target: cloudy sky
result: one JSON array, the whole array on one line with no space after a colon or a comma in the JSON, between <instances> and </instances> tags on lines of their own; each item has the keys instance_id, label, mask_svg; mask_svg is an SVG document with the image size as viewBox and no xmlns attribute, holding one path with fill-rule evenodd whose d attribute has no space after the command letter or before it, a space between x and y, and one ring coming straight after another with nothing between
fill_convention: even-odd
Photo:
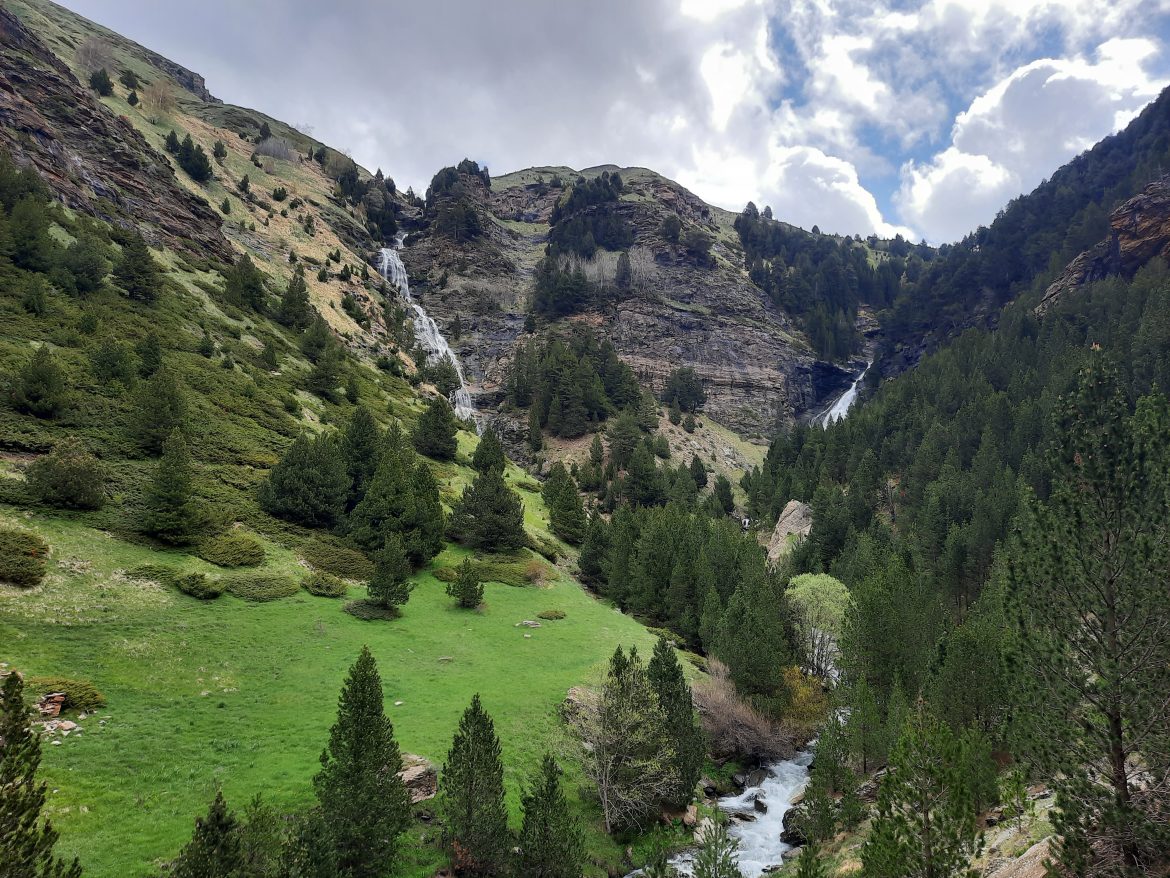
<instances>
[{"instance_id":1,"label":"cloudy sky","mask_svg":"<svg viewBox=\"0 0 1170 878\"><path fill-rule=\"evenodd\" d=\"M213 94L307 129L371 169L380 167L401 185L423 190L436 168L468 156L501 173L535 165L561 164L579 168L606 163L647 166L678 180L712 203L738 211L749 198L796 224L842 233L899 233L936 242L956 240L1080 151L1124 125L1170 81L1170 0L714 0L326 0L200 0L186 4L143 0L64 0L66 5L203 74Z\"/></svg>"}]
</instances>

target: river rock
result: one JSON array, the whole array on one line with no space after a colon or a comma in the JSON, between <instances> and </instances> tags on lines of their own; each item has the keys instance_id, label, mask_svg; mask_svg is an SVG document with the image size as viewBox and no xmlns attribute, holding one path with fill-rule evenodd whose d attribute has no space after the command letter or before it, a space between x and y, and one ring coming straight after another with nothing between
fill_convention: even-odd
<instances>
[{"instance_id":1,"label":"river rock","mask_svg":"<svg viewBox=\"0 0 1170 878\"><path fill-rule=\"evenodd\" d=\"M759 787L772 775L769 771L763 768L758 768L749 772L746 777L746 786L751 787Z\"/></svg>"},{"instance_id":2,"label":"river rock","mask_svg":"<svg viewBox=\"0 0 1170 878\"><path fill-rule=\"evenodd\" d=\"M804 810L802 806L792 808L784 814L782 822L782 831L780 835L780 840L794 846L800 846L806 844L808 840L802 828Z\"/></svg>"},{"instance_id":3,"label":"river rock","mask_svg":"<svg viewBox=\"0 0 1170 878\"><path fill-rule=\"evenodd\" d=\"M693 835L694 842L700 845L704 843L708 834L715 829L715 822L709 817L705 817L700 820L695 828Z\"/></svg>"},{"instance_id":4,"label":"river rock","mask_svg":"<svg viewBox=\"0 0 1170 878\"><path fill-rule=\"evenodd\" d=\"M437 774L433 765L424 757L415 754L406 753L402 754L403 768L398 773L410 795L411 803L415 804L433 798L437 791Z\"/></svg>"},{"instance_id":5,"label":"river rock","mask_svg":"<svg viewBox=\"0 0 1170 878\"><path fill-rule=\"evenodd\" d=\"M731 817L742 822L753 822L757 819L757 815L753 813L745 811L736 811L731 813Z\"/></svg>"},{"instance_id":6,"label":"river rock","mask_svg":"<svg viewBox=\"0 0 1170 878\"><path fill-rule=\"evenodd\" d=\"M765 814L768 812L768 808L766 796L763 791L758 791L753 798L753 807L756 812Z\"/></svg>"},{"instance_id":7,"label":"river rock","mask_svg":"<svg viewBox=\"0 0 1170 878\"><path fill-rule=\"evenodd\" d=\"M697 809L696 805L692 804L686 808L682 818L683 825L687 828L694 828L697 824L698 820Z\"/></svg>"}]
</instances>

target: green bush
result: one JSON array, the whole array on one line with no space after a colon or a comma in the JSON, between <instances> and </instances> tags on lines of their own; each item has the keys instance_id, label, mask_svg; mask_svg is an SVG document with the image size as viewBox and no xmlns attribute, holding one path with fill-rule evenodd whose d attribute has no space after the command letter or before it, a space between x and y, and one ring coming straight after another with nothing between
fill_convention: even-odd
<instances>
[{"instance_id":1,"label":"green bush","mask_svg":"<svg viewBox=\"0 0 1170 878\"><path fill-rule=\"evenodd\" d=\"M472 559L470 563L475 576L481 582L495 582L517 587L529 586L545 578L550 571L544 563L528 556L503 556L490 556L483 559ZM434 578L446 583L453 583L458 575L458 568L444 567L433 571Z\"/></svg>"},{"instance_id":2,"label":"green bush","mask_svg":"<svg viewBox=\"0 0 1170 878\"><path fill-rule=\"evenodd\" d=\"M368 580L373 574L373 563L362 553L345 545L338 540L326 538L317 538L305 544L301 550L301 557L315 569L350 579Z\"/></svg>"},{"instance_id":3,"label":"green bush","mask_svg":"<svg viewBox=\"0 0 1170 878\"><path fill-rule=\"evenodd\" d=\"M343 579L328 573L314 572L302 580L301 587L313 595L322 597L337 598L343 597L347 593L348 585Z\"/></svg>"},{"instance_id":4,"label":"green bush","mask_svg":"<svg viewBox=\"0 0 1170 878\"><path fill-rule=\"evenodd\" d=\"M184 593L201 600L212 600L222 595L225 589L222 581L218 579L211 579L202 573L192 573L175 577L174 583L178 589Z\"/></svg>"},{"instance_id":5,"label":"green bush","mask_svg":"<svg viewBox=\"0 0 1170 878\"><path fill-rule=\"evenodd\" d=\"M288 577L272 575L255 574L228 577L224 579L224 588L228 593L244 600L255 602L263 602L275 600L296 594L300 588L300 583Z\"/></svg>"},{"instance_id":6,"label":"green bush","mask_svg":"<svg viewBox=\"0 0 1170 878\"><path fill-rule=\"evenodd\" d=\"M266 554L263 545L253 537L241 531L232 531L227 533L204 540L199 546L198 555L205 560L218 566L228 568L257 566L263 563Z\"/></svg>"},{"instance_id":7,"label":"green bush","mask_svg":"<svg viewBox=\"0 0 1170 878\"><path fill-rule=\"evenodd\" d=\"M58 507L85 509L99 509L105 501L104 489L107 475L106 469L97 458L88 452L81 441L74 437L65 437L56 444L51 453L38 459L28 467L26 474L29 490L39 502Z\"/></svg>"},{"instance_id":8,"label":"green bush","mask_svg":"<svg viewBox=\"0 0 1170 878\"><path fill-rule=\"evenodd\" d=\"M89 681L52 676L37 676L28 678L26 687L36 699L51 693L64 693L66 698L62 708L89 712L106 705L106 700L103 694Z\"/></svg>"},{"instance_id":9,"label":"green bush","mask_svg":"<svg viewBox=\"0 0 1170 878\"><path fill-rule=\"evenodd\" d=\"M176 585L180 574L174 569L163 565L151 564L145 564L126 570L125 574L127 578L145 581L152 581L162 585Z\"/></svg>"},{"instance_id":10,"label":"green bush","mask_svg":"<svg viewBox=\"0 0 1170 878\"><path fill-rule=\"evenodd\" d=\"M362 599L346 603L343 608L345 612L359 619L366 621L386 621L398 618L399 612L395 607L387 607L380 603L373 601Z\"/></svg>"},{"instance_id":11,"label":"green bush","mask_svg":"<svg viewBox=\"0 0 1170 878\"><path fill-rule=\"evenodd\" d=\"M49 545L34 533L11 529L0 529L0 581L23 587L32 587L38 585L44 578L47 567L46 560L49 550Z\"/></svg>"},{"instance_id":12,"label":"green bush","mask_svg":"<svg viewBox=\"0 0 1170 878\"><path fill-rule=\"evenodd\" d=\"M558 543L553 540L539 536L531 536L531 547L540 555L550 562L555 563L560 553L560 548Z\"/></svg>"},{"instance_id":13,"label":"green bush","mask_svg":"<svg viewBox=\"0 0 1170 878\"><path fill-rule=\"evenodd\" d=\"M538 618L546 620L559 620L563 619L567 616L564 611L557 609L551 609L547 610L543 610L536 614Z\"/></svg>"}]
</instances>

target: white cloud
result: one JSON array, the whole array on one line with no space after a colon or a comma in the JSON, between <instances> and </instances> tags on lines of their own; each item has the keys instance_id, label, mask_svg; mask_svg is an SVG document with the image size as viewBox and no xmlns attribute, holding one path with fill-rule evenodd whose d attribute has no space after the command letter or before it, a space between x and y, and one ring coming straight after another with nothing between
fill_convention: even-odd
<instances>
[{"instance_id":1,"label":"white cloud","mask_svg":"<svg viewBox=\"0 0 1170 878\"><path fill-rule=\"evenodd\" d=\"M1082 58L1037 60L1021 66L972 101L954 122L950 146L926 163L908 162L902 169L902 184L896 200L904 219L927 230L933 240L952 240L991 220L1008 199L1031 189L1056 168L1128 122L1166 83L1147 73L1147 64L1158 55L1158 47L1148 39L1112 39L1097 47L1095 62Z\"/></svg>"}]
</instances>

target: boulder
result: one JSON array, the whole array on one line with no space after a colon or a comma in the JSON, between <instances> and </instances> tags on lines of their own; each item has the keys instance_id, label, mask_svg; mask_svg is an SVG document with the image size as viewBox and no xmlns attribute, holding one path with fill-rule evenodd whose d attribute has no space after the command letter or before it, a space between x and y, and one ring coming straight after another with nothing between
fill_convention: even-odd
<instances>
[{"instance_id":1,"label":"boulder","mask_svg":"<svg viewBox=\"0 0 1170 878\"><path fill-rule=\"evenodd\" d=\"M762 785L771 775L769 771L763 768L758 768L748 772L746 779L746 786L751 787L757 787Z\"/></svg>"},{"instance_id":2,"label":"boulder","mask_svg":"<svg viewBox=\"0 0 1170 878\"><path fill-rule=\"evenodd\" d=\"M804 814L804 807L795 807L790 809L784 814L782 822L782 831L780 835L780 840L795 847L806 844L808 840L802 829Z\"/></svg>"},{"instance_id":3,"label":"boulder","mask_svg":"<svg viewBox=\"0 0 1170 878\"><path fill-rule=\"evenodd\" d=\"M753 813L745 811L736 811L731 813L731 817L736 820L743 822L753 822L757 819L757 815Z\"/></svg>"},{"instance_id":4,"label":"boulder","mask_svg":"<svg viewBox=\"0 0 1170 878\"><path fill-rule=\"evenodd\" d=\"M437 792L437 773L433 765L424 757L414 754L407 753L402 755L403 767L399 774L409 792L412 805L433 798Z\"/></svg>"},{"instance_id":5,"label":"boulder","mask_svg":"<svg viewBox=\"0 0 1170 878\"><path fill-rule=\"evenodd\" d=\"M716 826L715 822L709 817L704 817L698 823L694 831L693 836L695 843L700 845L703 844L707 837L707 834L714 830Z\"/></svg>"},{"instance_id":6,"label":"boulder","mask_svg":"<svg viewBox=\"0 0 1170 878\"><path fill-rule=\"evenodd\" d=\"M804 503L796 500L792 500L787 503L779 517L768 544L767 553L769 564L774 565L788 553L795 541L805 538L810 533L813 521L812 508Z\"/></svg>"},{"instance_id":7,"label":"boulder","mask_svg":"<svg viewBox=\"0 0 1170 878\"><path fill-rule=\"evenodd\" d=\"M768 808L766 796L761 790L755 794L753 801L753 807L756 812L765 814L768 812Z\"/></svg>"},{"instance_id":8,"label":"boulder","mask_svg":"<svg viewBox=\"0 0 1170 878\"><path fill-rule=\"evenodd\" d=\"M64 705L66 698L66 693L58 692L46 694L38 700L36 707L41 716L49 718L55 718L59 715Z\"/></svg>"},{"instance_id":9,"label":"boulder","mask_svg":"<svg viewBox=\"0 0 1170 878\"><path fill-rule=\"evenodd\" d=\"M686 808L682 818L683 825L687 828L693 829L697 824L698 820L697 809L696 805L692 804Z\"/></svg>"}]
</instances>

